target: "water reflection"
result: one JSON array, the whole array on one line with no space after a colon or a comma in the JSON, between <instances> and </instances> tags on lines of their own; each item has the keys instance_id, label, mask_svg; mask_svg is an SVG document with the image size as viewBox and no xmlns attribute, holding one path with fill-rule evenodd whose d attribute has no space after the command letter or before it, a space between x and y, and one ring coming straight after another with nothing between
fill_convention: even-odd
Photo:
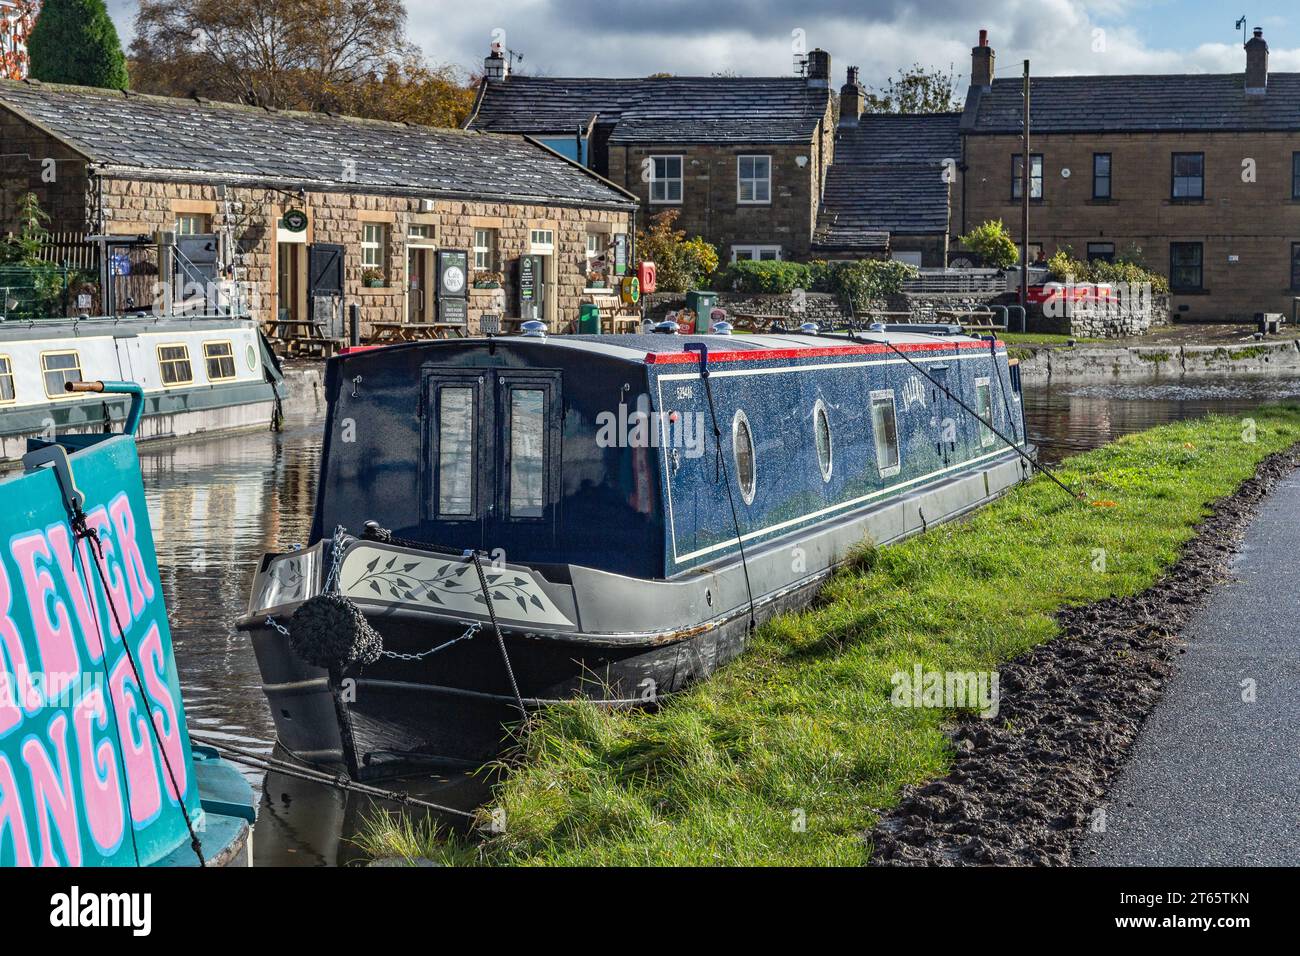
<instances>
[{"instance_id":1,"label":"water reflection","mask_svg":"<svg viewBox=\"0 0 1300 956\"><path fill-rule=\"evenodd\" d=\"M1300 379L1268 380L1194 383L1182 385L1164 384L1128 385L1116 384L1072 385L1025 389L1024 409L1029 439L1040 447L1040 459L1049 464L1071 454L1093 448L1126 434L1174 421L1200 417L1210 413L1232 415L1245 413L1264 403L1300 397Z\"/></svg>"}]
</instances>

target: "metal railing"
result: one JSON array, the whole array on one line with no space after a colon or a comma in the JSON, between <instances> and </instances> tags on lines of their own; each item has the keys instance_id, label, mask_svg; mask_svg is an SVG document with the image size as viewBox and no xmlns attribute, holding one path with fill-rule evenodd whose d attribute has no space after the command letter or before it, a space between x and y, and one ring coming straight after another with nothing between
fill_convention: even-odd
<instances>
[{"instance_id":1,"label":"metal railing","mask_svg":"<svg viewBox=\"0 0 1300 956\"><path fill-rule=\"evenodd\" d=\"M1006 275L998 269L923 269L918 276L903 281L902 288L903 293L998 293L1007 291Z\"/></svg>"}]
</instances>

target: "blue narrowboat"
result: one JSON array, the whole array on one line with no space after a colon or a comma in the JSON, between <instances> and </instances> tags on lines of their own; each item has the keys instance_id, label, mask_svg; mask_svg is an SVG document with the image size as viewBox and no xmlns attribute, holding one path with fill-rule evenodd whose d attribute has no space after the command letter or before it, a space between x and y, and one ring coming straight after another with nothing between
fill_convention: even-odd
<instances>
[{"instance_id":1,"label":"blue narrowboat","mask_svg":"<svg viewBox=\"0 0 1300 956\"><path fill-rule=\"evenodd\" d=\"M644 705L697 681L742 651L750 628L775 613L801 604L864 540L884 545L979 507L1026 477L1032 450L1026 445L1018 371L1000 342L960 335L960 330L875 328L854 334L519 336L417 343L353 352L331 360L327 374L328 419L311 540L303 549L263 556L240 627L250 633L281 743L301 758L366 776L400 772L420 761L478 764L500 752L505 724L536 707L582 694L614 706Z\"/></svg>"},{"instance_id":2,"label":"blue narrowboat","mask_svg":"<svg viewBox=\"0 0 1300 956\"><path fill-rule=\"evenodd\" d=\"M241 773L212 749L191 744L134 436L145 411L146 391L137 383L76 381L64 386L69 393L131 399L123 433L64 434L51 441L31 440L20 472L0 479L0 803L0 866L182 866L251 865L251 825L255 818L254 794Z\"/></svg>"}]
</instances>

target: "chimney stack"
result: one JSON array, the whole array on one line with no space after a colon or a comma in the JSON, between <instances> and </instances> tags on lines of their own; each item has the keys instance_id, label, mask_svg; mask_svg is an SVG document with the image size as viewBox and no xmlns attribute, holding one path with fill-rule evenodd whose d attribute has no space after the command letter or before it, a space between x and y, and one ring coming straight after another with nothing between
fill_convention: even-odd
<instances>
[{"instance_id":1,"label":"chimney stack","mask_svg":"<svg viewBox=\"0 0 1300 956\"><path fill-rule=\"evenodd\" d=\"M859 80L859 71L857 66L850 66L847 70L847 80L840 92L840 109L838 125L842 128L858 126L860 118L863 112L865 100L865 91Z\"/></svg>"},{"instance_id":2,"label":"chimney stack","mask_svg":"<svg viewBox=\"0 0 1300 956\"><path fill-rule=\"evenodd\" d=\"M1262 35L1262 29L1257 27L1253 32L1253 36L1244 46L1247 60L1245 82L1245 90L1248 95L1262 95L1266 93L1268 74L1268 46Z\"/></svg>"},{"instance_id":3,"label":"chimney stack","mask_svg":"<svg viewBox=\"0 0 1300 956\"><path fill-rule=\"evenodd\" d=\"M499 42L494 42L491 47L489 56L484 59L484 77L489 81L503 81L509 76L509 60Z\"/></svg>"},{"instance_id":4,"label":"chimney stack","mask_svg":"<svg viewBox=\"0 0 1300 956\"><path fill-rule=\"evenodd\" d=\"M807 63L807 82L809 87L829 89L831 73L831 58L828 52L818 48L809 52Z\"/></svg>"},{"instance_id":5,"label":"chimney stack","mask_svg":"<svg viewBox=\"0 0 1300 956\"><path fill-rule=\"evenodd\" d=\"M979 43L972 50L971 88L991 89L994 74L995 62L995 53L988 41L988 29L980 29L979 34Z\"/></svg>"}]
</instances>

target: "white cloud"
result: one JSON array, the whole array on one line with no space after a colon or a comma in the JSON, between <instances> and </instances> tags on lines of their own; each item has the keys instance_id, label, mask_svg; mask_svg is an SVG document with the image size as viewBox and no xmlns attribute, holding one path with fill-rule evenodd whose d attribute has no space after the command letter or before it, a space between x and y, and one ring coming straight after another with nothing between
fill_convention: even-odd
<instances>
[{"instance_id":1,"label":"white cloud","mask_svg":"<svg viewBox=\"0 0 1300 956\"><path fill-rule=\"evenodd\" d=\"M799 4L778 0L550 0L407 0L410 34L432 60L475 70L486 54L495 29L505 29L507 46L524 54L523 69L550 75L635 76L663 71L692 76L727 71L745 75L784 75L792 72L791 29L804 29L808 46L830 50L837 82L848 64L860 66L865 83L878 85L896 70L916 62L968 75L970 51L980 28L987 28L998 55L998 76L1018 76L1022 59L1030 58L1034 74L1236 72L1245 68L1239 43L1209 41L1188 49L1164 47L1133 25L1158 2L1169 16L1177 16L1172 4L1158 0L988 0L975 11L969 0L807 0ZM129 41L136 0L107 0L125 44ZM1272 49L1271 70L1300 70L1300 49Z\"/></svg>"}]
</instances>

